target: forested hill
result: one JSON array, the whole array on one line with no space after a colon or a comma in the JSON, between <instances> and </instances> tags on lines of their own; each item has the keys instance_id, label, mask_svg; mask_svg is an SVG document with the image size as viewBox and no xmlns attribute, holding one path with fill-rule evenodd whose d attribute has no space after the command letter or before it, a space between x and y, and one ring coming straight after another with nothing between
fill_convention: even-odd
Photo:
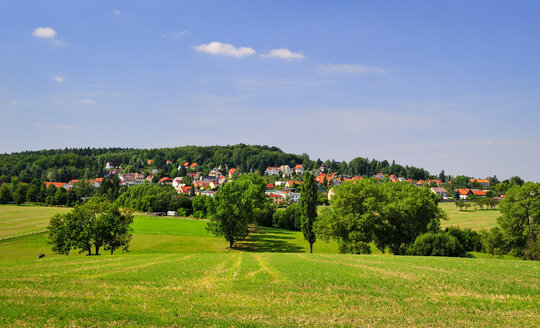
<instances>
[{"instance_id":1,"label":"forested hill","mask_svg":"<svg viewBox=\"0 0 540 328\"><path fill-rule=\"evenodd\" d=\"M302 164L306 170L318 168L323 164L328 170L342 174L370 176L379 172L415 179L427 179L430 173L423 169L400 165L386 161L369 160L366 158L358 157L349 162L337 162L333 160L311 160L307 154L298 155L286 153L276 147L238 144L230 146L186 146L171 148L143 149L121 148L79 148L52 150L29 151L9 154L0 154L0 181L10 181L12 177L19 177L20 182L29 182L35 179L46 181L68 181L72 179L89 179L104 176L108 171L104 168L109 161L116 167L121 167L130 172L142 172L154 169L170 172L184 162L199 163L201 171L209 171L214 167L238 168L242 172L258 171L263 173L268 166L288 165L292 167L298 164ZM152 160L151 164L147 160Z\"/></svg>"}]
</instances>

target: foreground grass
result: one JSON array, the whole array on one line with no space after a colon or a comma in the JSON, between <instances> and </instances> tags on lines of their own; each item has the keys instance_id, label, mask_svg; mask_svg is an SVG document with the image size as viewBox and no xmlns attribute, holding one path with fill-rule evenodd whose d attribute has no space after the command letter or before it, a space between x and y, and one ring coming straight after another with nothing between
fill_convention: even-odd
<instances>
[{"instance_id":1,"label":"foreground grass","mask_svg":"<svg viewBox=\"0 0 540 328\"><path fill-rule=\"evenodd\" d=\"M359 256L322 254L220 253L214 254L134 254L92 257L64 257L0 262L0 327L35 326L260 326L462 326L537 326L540 321L540 265L535 262L470 259L382 256Z\"/></svg>"},{"instance_id":2,"label":"foreground grass","mask_svg":"<svg viewBox=\"0 0 540 328\"><path fill-rule=\"evenodd\" d=\"M453 202L438 203L439 205L447 214L449 220L441 222L442 229L449 226L458 226L462 228L470 228L474 230L489 229L497 225L496 221L497 217L501 215L499 209L492 210L484 209L482 210L478 209L476 210L472 209L460 211Z\"/></svg>"},{"instance_id":3,"label":"foreground grass","mask_svg":"<svg viewBox=\"0 0 540 328\"><path fill-rule=\"evenodd\" d=\"M44 231L48 225L51 218L53 216L57 213L65 213L71 210L71 208L59 207L48 207L30 206L26 205L22 206L10 205L0 205L0 239L30 233Z\"/></svg>"}]
</instances>

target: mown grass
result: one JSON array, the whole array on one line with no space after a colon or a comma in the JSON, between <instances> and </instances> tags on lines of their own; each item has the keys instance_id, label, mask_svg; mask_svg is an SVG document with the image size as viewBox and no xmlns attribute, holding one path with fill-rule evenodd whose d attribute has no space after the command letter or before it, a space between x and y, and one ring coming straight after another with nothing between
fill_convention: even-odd
<instances>
[{"instance_id":1,"label":"mown grass","mask_svg":"<svg viewBox=\"0 0 540 328\"><path fill-rule=\"evenodd\" d=\"M490 210L486 209L478 209L476 210L472 209L460 211L453 202L443 202L438 205L447 213L448 219L441 222L441 226L444 228L450 226L458 226L461 228L470 228L474 230L489 229L497 225L496 220L500 213L499 209Z\"/></svg>"},{"instance_id":2,"label":"mown grass","mask_svg":"<svg viewBox=\"0 0 540 328\"><path fill-rule=\"evenodd\" d=\"M0 327L33 326L265 326L482 326L489 327L516 326L536 327L540 321L540 267L537 262L441 258L383 256L361 256L326 254L244 252L221 254L132 254L92 257L70 257L3 261L0 270Z\"/></svg>"},{"instance_id":3,"label":"mown grass","mask_svg":"<svg viewBox=\"0 0 540 328\"><path fill-rule=\"evenodd\" d=\"M64 213L70 211L70 208L60 207L45 207L22 205L24 206L8 205L0 205L0 239L25 234L42 231L44 231L48 225L51 217L58 213Z\"/></svg>"}]
</instances>

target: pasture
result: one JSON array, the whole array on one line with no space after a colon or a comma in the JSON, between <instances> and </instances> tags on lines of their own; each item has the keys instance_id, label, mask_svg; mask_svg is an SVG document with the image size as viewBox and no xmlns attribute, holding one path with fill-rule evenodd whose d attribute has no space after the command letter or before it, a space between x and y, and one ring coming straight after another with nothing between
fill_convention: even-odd
<instances>
[{"instance_id":1,"label":"pasture","mask_svg":"<svg viewBox=\"0 0 540 328\"><path fill-rule=\"evenodd\" d=\"M438 204L447 214L448 220L441 221L441 227L444 228L450 226L458 226L461 228L470 228L473 230L489 229L497 225L496 220L499 215L500 217L500 212L498 208L493 210L483 209L474 210L474 207L467 210L460 211L453 202L442 202Z\"/></svg>"},{"instance_id":2,"label":"pasture","mask_svg":"<svg viewBox=\"0 0 540 328\"><path fill-rule=\"evenodd\" d=\"M240 253L176 254L172 253L107 255L88 257L79 256L3 261L0 267L0 327L34 326L235 326L427 326L536 326L540 320L540 266L536 262L448 258L409 257L372 255L364 256L325 254L244 252Z\"/></svg>"},{"instance_id":3,"label":"pasture","mask_svg":"<svg viewBox=\"0 0 540 328\"><path fill-rule=\"evenodd\" d=\"M37 232L44 231L48 225L51 217L57 213L63 213L71 211L71 208L61 207L43 207L23 205L24 206L8 205L0 205L0 239L11 237L15 235L27 234Z\"/></svg>"},{"instance_id":4,"label":"pasture","mask_svg":"<svg viewBox=\"0 0 540 328\"><path fill-rule=\"evenodd\" d=\"M212 236L205 228L207 221L201 220L137 215L134 220L134 236L130 252L88 257L75 253L69 256L54 255L50 250L45 232L0 242L0 327L36 326L271 326L494 326L535 326L540 320L540 265L536 262L482 258L438 258L379 255L339 255L335 243L315 242L315 254L306 254L307 245L300 232L260 227L235 249L229 250L224 238ZM46 258L37 259L38 253L46 253Z\"/></svg>"}]
</instances>

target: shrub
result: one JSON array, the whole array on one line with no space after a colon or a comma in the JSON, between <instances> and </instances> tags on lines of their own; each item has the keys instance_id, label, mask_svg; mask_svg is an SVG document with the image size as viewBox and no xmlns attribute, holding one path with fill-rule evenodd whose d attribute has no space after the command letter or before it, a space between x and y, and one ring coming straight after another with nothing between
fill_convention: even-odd
<instances>
[{"instance_id":1,"label":"shrub","mask_svg":"<svg viewBox=\"0 0 540 328\"><path fill-rule=\"evenodd\" d=\"M457 240L461 243L464 248L466 252L477 251L475 252L480 252L482 249L481 237L479 233L469 228L463 229L456 227L450 227L445 229L445 232L457 238Z\"/></svg>"},{"instance_id":2,"label":"shrub","mask_svg":"<svg viewBox=\"0 0 540 328\"><path fill-rule=\"evenodd\" d=\"M442 232L436 233L428 232L417 237L412 246L408 249L407 254L411 255L428 256L437 256L460 257L466 256L465 250L457 238L450 234Z\"/></svg>"}]
</instances>

